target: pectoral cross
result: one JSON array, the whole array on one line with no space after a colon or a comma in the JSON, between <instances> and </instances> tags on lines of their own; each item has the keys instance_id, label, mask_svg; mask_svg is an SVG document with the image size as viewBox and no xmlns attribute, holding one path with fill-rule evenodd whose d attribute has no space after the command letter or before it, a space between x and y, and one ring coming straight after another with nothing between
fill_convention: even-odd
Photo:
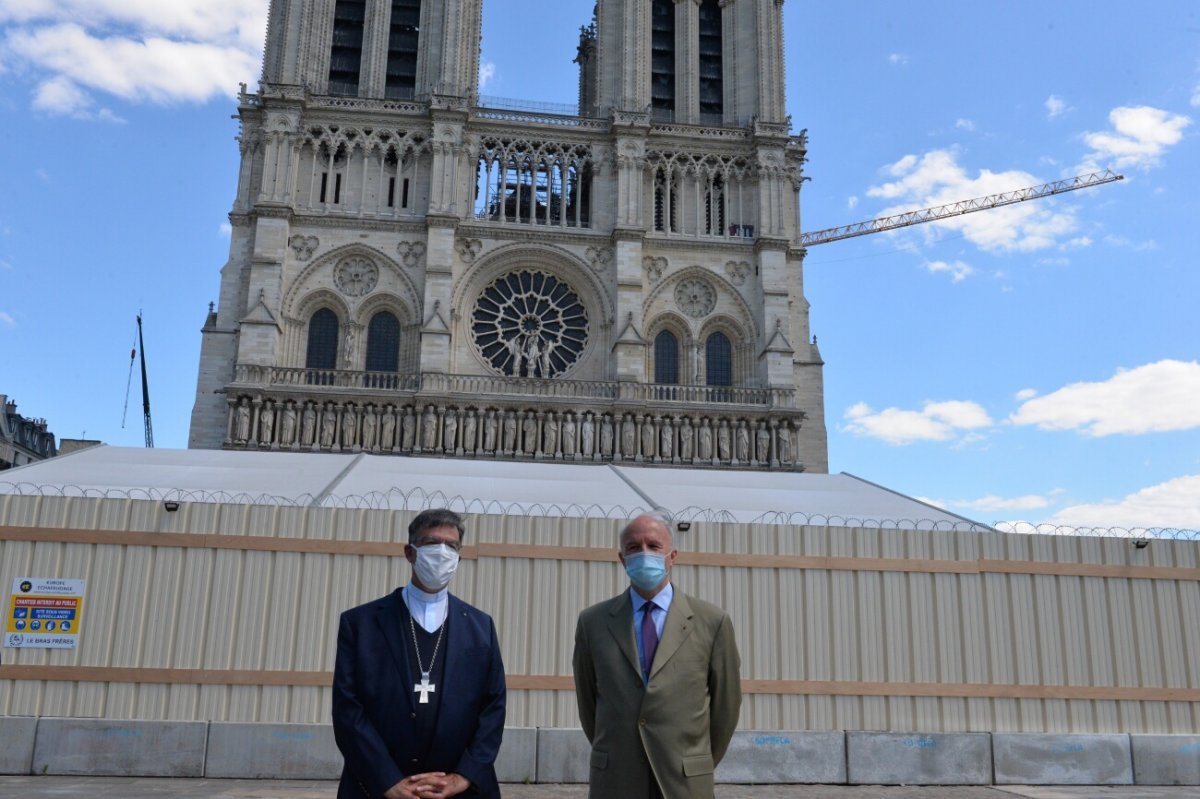
<instances>
[{"instance_id":1,"label":"pectoral cross","mask_svg":"<svg viewBox=\"0 0 1200 799\"><path fill-rule=\"evenodd\" d=\"M414 685L414 692L420 694L419 703L424 704L429 704L429 699L428 694L436 691L436 686L429 682L430 672L422 672L421 680L419 684Z\"/></svg>"}]
</instances>

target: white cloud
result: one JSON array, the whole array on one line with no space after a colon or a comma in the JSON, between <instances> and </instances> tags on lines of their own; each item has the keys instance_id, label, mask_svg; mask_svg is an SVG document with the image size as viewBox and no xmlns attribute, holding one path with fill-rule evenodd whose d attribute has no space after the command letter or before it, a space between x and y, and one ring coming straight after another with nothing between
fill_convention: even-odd
<instances>
[{"instance_id":1,"label":"white cloud","mask_svg":"<svg viewBox=\"0 0 1200 799\"><path fill-rule=\"evenodd\" d=\"M1193 122L1189 117L1146 106L1136 107L1118 107L1108 114L1113 131L1085 133L1084 141L1093 151L1086 157L1089 163L1101 164L1119 169L1131 167L1145 169L1158 165L1164 152L1182 139L1184 130Z\"/></svg>"},{"instance_id":2,"label":"white cloud","mask_svg":"<svg viewBox=\"0 0 1200 799\"><path fill-rule=\"evenodd\" d=\"M1059 97L1055 95L1050 95L1044 104L1048 114L1048 117L1052 119L1059 116L1067 110L1065 102Z\"/></svg>"},{"instance_id":3,"label":"white cloud","mask_svg":"<svg viewBox=\"0 0 1200 799\"><path fill-rule=\"evenodd\" d=\"M16 326L16 322L13 316L3 311L0 311L0 326L11 328Z\"/></svg>"},{"instance_id":4,"label":"white cloud","mask_svg":"<svg viewBox=\"0 0 1200 799\"><path fill-rule=\"evenodd\" d=\"M1014 397L1019 401L1025 401L1033 398L1038 395L1038 391L1036 389L1029 388L1018 391Z\"/></svg>"},{"instance_id":5,"label":"white cloud","mask_svg":"<svg viewBox=\"0 0 1200 799\"><path fill-rule=\"evenodd\" d=\"M1076 237L1069 240L1062 245L1061 249L1080 249L1090 247L1094 242L1092 238L1086 235L1084 236Z\"/></svg>"},{"instance_id":6,"label":"white cloud","mask_svg":"<svg viewBox=\"0 0 1200 799\"><path fill-rule=\"evenodd\" d=\"M950 150L934 150L919 157L911 154L884 168L886 174L897 179L867 189L869 196L898 202L880 213L880 217L930 207L941 206L1038 185L1044 182L1028 173L1014 170L1000 173L982 170L973 178L957 162L957 154ZM1052 247L1078 227L1072 210L1054 210L1054 200L1043 199L1035 203L1021 203L950 218L920 226L922 234L934 240L940 231L956 231L984 250L1032 251Z\"/></svg>"},{"instance_id":7,"label":"white cloud","mask_svg":"<svg viewBox=\"0 0 1200 799\"><path fill-rule=\"evenodd\" d=\"M847 201L847 207L850 211L854 209L859 205L859 198L856 196L850 196Z\"/></svg>"},{"instance_id":8,"label":"white cloud","mask_svg":"<svg viewBox=\"0 0 1200 799\"><path fill-rule=\"evenodd\" d=\"M975 273L975 269L961 260L957 260L952 263L944 261L939 261L925 262L924 268L930 272L936 274L942 272L949 273L953 283L958 283L963 281L967 277Z\"/></svg>"},{"instance_id":9,"label":"white cloud","mask_svg":"<svg viewBox=\"0 0 1200 799\"><path fill-rule=\"evenodd\" d=\"M218 235L223 238L229 238L232 233L232 225L228 222L224 222L219 225L218 231Z\"/></svg>"},{"instance_id":10,"label":"white cloud","mask_svg":"<svg viewBox=\"0 0 1200 799\"><path fill-rule=\"evenodd\" d=\"M495 75L496 71L496 65L490 61L480 66L479 77L479 87L480 91L484 90L487 85Z\"/></svg>"},{"instance_id":11,"label":"white cloud","mask_svg":"<svg viewBox=\"0 0 1200 799\"><path fill-rule=\"evenodd\" d=\"M1075 383L1043 396L1026 401L1008 419L1015 425L1034 425L1043 430L1077 430L1086 435L1097 437L1119 434L1137 434L1186 430L1200 427L1200 363L1164 360L1129 370L1121 370L1105 382Z\"/></svg>"},{"instance_id":12,"label":"white cloud","mask_svg":"<svg viewBox=\"0 0 1200 799\"><path fill-rule=\"evenodd\" d=\"M1197 84L1193 91L1190 101L1191 107L1200 107L1200 84Z\"/></svg>"},{"instance_id":13,"label":"white cloud","mask_svg":"<svg viewBox=\"0 0 1200 799\"><path fill-rule=\"evenodd\" d=\"M957 119L955 127L962 130L971 131L975 131L975 124L972 120L963 118Z\"/></svg>"},{"instance_id":14,"label":"white cloud","mask_svg":"<svg viewBox=\"0 0 1200 799\"><path fill-rule=\"evenodd\" d=\"M985 410L976 403L965 401L946 401L942 402L927 402L920 411L905 410L893 407L877 412L865 403L858 403L847 410L844 417L849 423L842 429L859 436L878 439L894 445L903 445L921 441L951 441L967 431L990 427L993 423Z\"/></svg>"},{"instance_id":15,"label":"white cloud","mask_svg":"<svg viewBox=\"0 0 1200 799\"><path fill-rule=\"evenodd\" d=\"M110 94L130 102L147 103L200 102L219 95L231 96L241 82L251 83L258 75L268 4L237 0L0 0L0 23L7 29L0 40L0 72L20 73L34 89L34 107L44 112L105 121L123 121L109 109L98 107L92 93Z\"/></svg>"},{"instance_id":16,"label":"white cloud","mask_svg":"<svg viewBox=\"0 0 1200 799\"><path fill-rule=\"evenodd\" d=\"M1200 475L1187 475L1145 488L1119 499L1067 507L1055 514L1049 521L1055 524L1082 527L1108 527L1141 528L1158 527L1192 529L1200 529Z\"/></svg>"},{"instance_id":17,"label":"white cloud","mask_svg":"<svg viewBox=\"0 0 1200 799\"><path fill-rule=\"evenodd\" d=\"M1031 494L1012 498L1005 498L994 495L989 495L973 500L965 500L948 503L953 506L988 512L1009 511L1024 511L1044 509L1052 504L1052 500L1044 496Z\"/></svg>"},{"instance_id":18,"label":"white cloud","mask_svg":"<svg viewBox=\"0 0 1200 799\"><path fill-rule=\"evenodd\" d=\"M905 65L909 62L909 58L907 55L899 53L891 53L888 57L889 62L894 65Z\"/></svg>"}]
</instances>

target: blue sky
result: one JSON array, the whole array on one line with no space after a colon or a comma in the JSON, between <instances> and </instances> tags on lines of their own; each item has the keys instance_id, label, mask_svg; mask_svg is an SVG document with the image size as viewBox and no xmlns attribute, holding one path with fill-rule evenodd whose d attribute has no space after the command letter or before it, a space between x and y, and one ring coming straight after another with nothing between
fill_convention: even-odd
<instances>
[{"instance_id":1,"label":"blue sky","mask_svg":"<svg viewBox=\"0 0 1200 799\"><path fill-rule=\"evenodd\" d=\"M809 129L810 147L802 211L804 230L817 229L1054 180L1100 166L1125 173L1125 182L932 225L811 248L804 271L813 324L824 357L831 471L847 471L986 522L1012 520L1086 526L1200 527L1200 198L1200 2L1174 0L1137 4L1119 0L931 0L915 3L789 1L784 4L789 109L795 130ZM144 311L156 445L185 447L206 304L216 298L238 163L234 97L239 81L256 85L267 0L0 0L0 190L0 391L17 400L21 414L47 418L55 434L136 446L143 440L137 374L124 427L122 421L136 314ZM491 0L484 5L483 94L549 102L575 101L574 39L594 0Z\"/></svg>"}]
</instances>

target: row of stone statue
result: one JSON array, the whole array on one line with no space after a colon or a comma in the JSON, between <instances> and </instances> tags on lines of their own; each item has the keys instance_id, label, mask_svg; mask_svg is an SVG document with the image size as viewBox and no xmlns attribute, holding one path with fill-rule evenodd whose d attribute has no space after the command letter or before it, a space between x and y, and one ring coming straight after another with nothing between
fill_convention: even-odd
<instances>
[{"instance_id":1,"label":"row of stone statue","mask_svg":"<svg viewBox=\"0 0 1200 799\"><path fill-rule=\"evenodd\" d=\"M231 402L226 446L271 449L391 452L570 460L628 460L664 463L705 463L765 467L794 465L795 424L787 418L751 419L692 414L671 416L645 413L617 413L440 407L430 404L424 407L325 402L263 399L244 397Z\"/></svg>"}]
</instances>

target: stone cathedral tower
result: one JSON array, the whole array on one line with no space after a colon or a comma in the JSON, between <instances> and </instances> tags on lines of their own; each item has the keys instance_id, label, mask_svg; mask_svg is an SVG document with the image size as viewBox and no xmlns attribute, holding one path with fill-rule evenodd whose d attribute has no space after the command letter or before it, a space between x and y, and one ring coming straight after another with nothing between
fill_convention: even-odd
<instances>
[{"instance_id":1,"label":"stone cathedral tower","mask_svg":"<svg viewBox=\"0 0 1200 799\"><path fill-rule=\"evenodd\" d=\"M219 303L206 320L190 447L384 453L823 472L827 470L821 357L811 337L799 242L799 197L807 142L791 133L784 102L782 0L600 0L579 38L579 106L548 111L545 103L517 109L478 95L482 0L271 0L263 77L258 93L241 95L241 168L233 210L231 255L222 272Z\"/></svg>"}]
</instances>

